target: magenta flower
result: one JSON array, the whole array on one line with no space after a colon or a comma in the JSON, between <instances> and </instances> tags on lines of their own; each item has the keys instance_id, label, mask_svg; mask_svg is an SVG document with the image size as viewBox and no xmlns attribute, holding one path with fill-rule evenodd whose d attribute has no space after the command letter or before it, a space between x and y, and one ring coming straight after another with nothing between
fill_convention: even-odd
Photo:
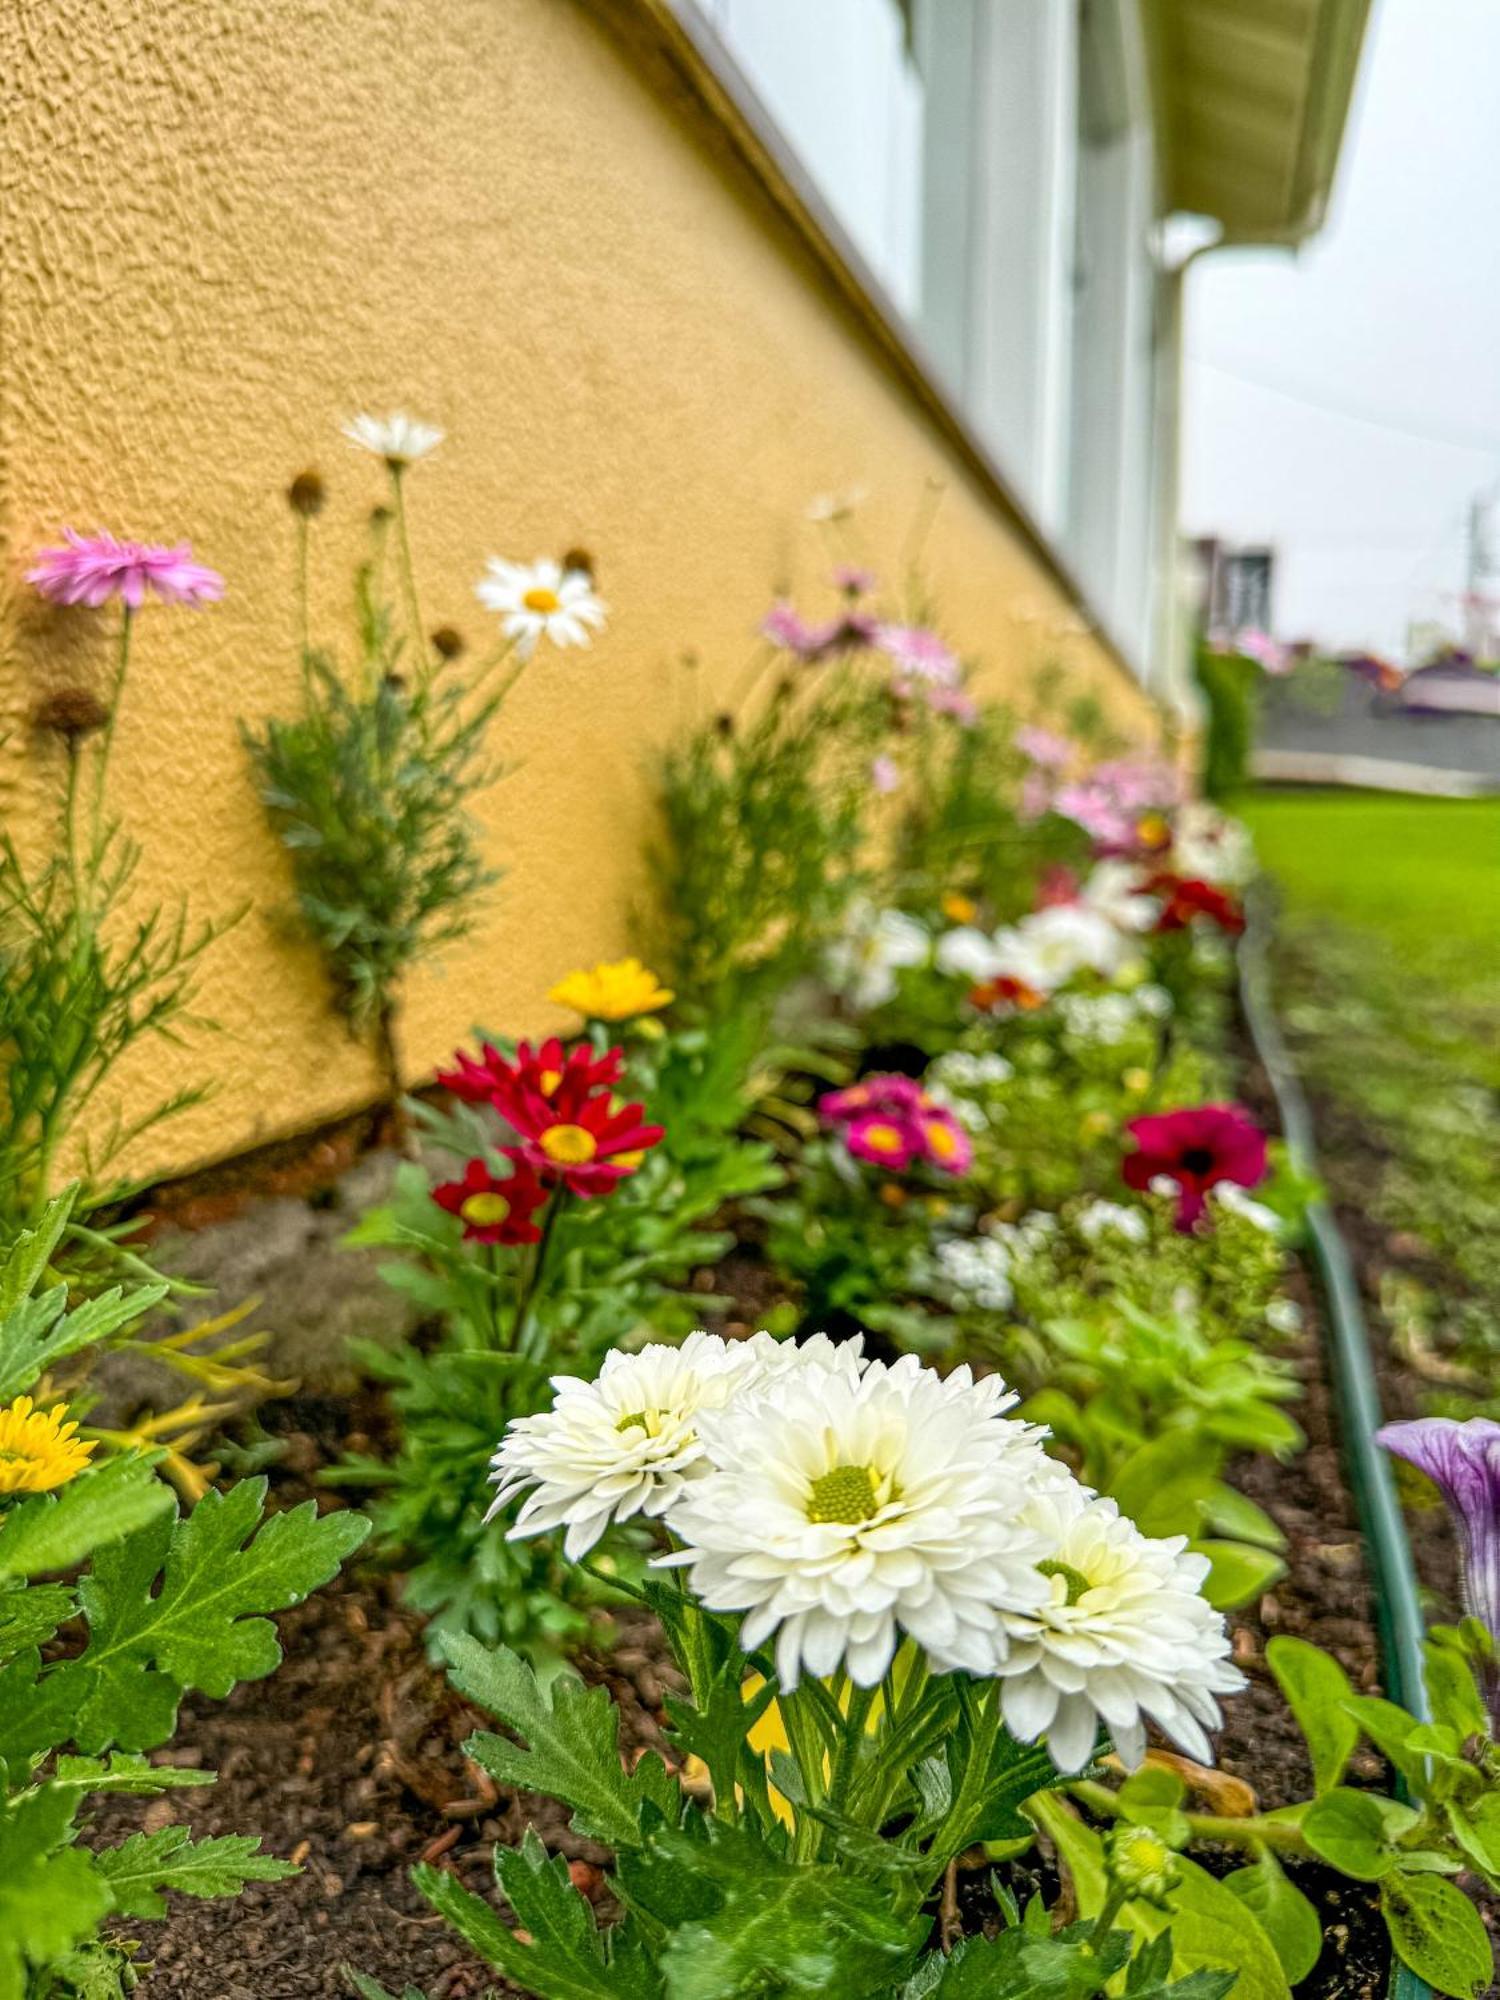
<instances>
[{"instance_id":1,"label":"magenta flower","mask_svg":"<svg viewBox=\"0 0 1500 2000\"><path fill-rule=\"evenodd\" d=\"M877 580L873 572L857 565L845 564L836 567L833 573L833 583L840 592L851 597L866 595L875 589Z\"/></svg>"},{"instance_id":2,"label":"magenta flower","mask_svg":"<svg viewBox=\"0 0 1500 2000\"><path fill-rule=\"evenodd\" d=\"M942 1171L958 1176L967 1173L973 1162L973 1144L968 1134L951 1112L944 1107L933 1105L930 1100L918 1119L927 1161Z\"/></svg>"},{"instance_id":3,"label":"magenta flower","mask_svg":"<svg viewBox=\"0 0 1500 2000\"><path fill-rule=\"evenodd\" d=\"M926 684L923 695L931 712L949 715L963 728L973 728L979 720L978 704L960 687L935 684Z\"/></svg>"},{"instance_id":4,"label":"magenta flower","mask_svg":"<svg viewBox=\"0 0 1500 2000\"><path fill-rule=\"evenodd\" d=\"M965 1174L972 1163L972 1142L948 1109L935 1102L915 1079L897 1074L875 1074L848 1088L823 1095L817 1107L824 1122L842 1128L843 1140L852 1156L895 1173L903 1172L918 1160L951 1176Z\"/></svg>"},{"instance_id":5,"label":"magenta flower","mask_svg":"<svg viewBox=\"0 0 1500 2000\"><path fill-rule=\"evenodd\" d=\"M789 602L779 599L761 621L759 632L775 645L806 659L814 657L820 648L824 635L822 629L809 625Z\"/></svg>"},{"instance_id":6,"label":"magenta flower","mask_svg":"<svg viewBox=\"0 0 1500 2000\"><path fill-rule=\"evenodd\" d=\"M892 1172L904 1172L922 1152L922 1137L911 1120L878 1110L871 1110L858 1115L849 1121L843 1133L844 1143L854 1157Z\"/></svg>"},{"instance_id":7,"label":"magenta flower","mask_svg":"<svg viewBox=\"0 0 1500 2000\"><path fill-rule=\"evenodd\" d=\"M1426 1474L1442 1492L1457 1525L1463 1553L1463 1593L1466 1612L1500 1640L1500 1422L1478 1417L1465 1420L1432 1418L1386 1424L1376 1434L1376 1441ZM1493 1715L1497 1710L1495 1678L1490 1674L1486 1690Z\"/></svg>"},{"instance_id":8,"label":"magenta flower","mask_svg":"<svg viewBox=\"0 0 1500 2000\"><path fill-rule=\"evenodd\" d=\"M1138 1150L1125 1158L1120 1169L1126 1185L1138 1191L1149 1189L1158 1178L1174 1183L1178 1196L1176 1228L1184 1233L1191 1231L1205 1212L1207 1191L1225 1180L1248 1189L1256 1186L1266 1177L1268 1166L1266 1138L1242 1107L1224 1104L1211 1104L1141 1117L1128 1122L1126 1132L1135 1140Z\"/></svg>"},{"instance_id":9,"label":"magenta flower","mask_svg":"<svg viewBox=\"0 0 1500 2000\"><path fill-rule=\"evenodd\" d=\"M194 560L189 543L172 546L124 541L105 533L85 536L65 527L63 545L44 549L25 576L49 602L97 607L117 598L131 611L141 608L150 590L163 602L198 607L223 596L224 580L216 571Z\"/></svg>"}]
</instances>

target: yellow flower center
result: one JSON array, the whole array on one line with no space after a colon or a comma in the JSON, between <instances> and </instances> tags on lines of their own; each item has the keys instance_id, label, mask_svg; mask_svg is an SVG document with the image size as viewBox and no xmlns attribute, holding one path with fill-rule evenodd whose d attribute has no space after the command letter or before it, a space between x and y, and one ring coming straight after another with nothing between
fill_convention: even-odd
<instances>
[{"instance_id":1,"label":"yellow flower center","mask_svg":"<svg viewBox=\"0 0 1500 2000\"><path fill-rule=\"evenodd\" d=\"M894 1125L873 1123L866 1126L860 1136L863 1144L878 1152L894 1154L903 1150L905 1143L904 1134Z\"/></svg>"},{"instance_id":2,"label":"yellow flower center","mask_svg":"<svg viewBox=\"0 0 1500 2000\"><path fill-rule=\"evenodd\" d=\"M526 590L521 601L526 609L542 615L549 615L561 610L561 601L557 593L551 589L543 586L536 586Z\"/></svg>"},{"instance_id":3,"label":"yellow flower center","mask_svg":"<svg viewBox=\"0 0 1500 2000\"><path fill-rule=\"evenodd\" d=\"M582 1165L594 1160L598 1150L597 1141L592 1133L578 1124L560 1123L550 1127L541 1134L539 1143L549 1159L564 1165Z\"/></svg>"},{"instance_id":4,"label":"yellow flower center","mask_svg":"<svg viewBox=\"0 0 1500 2000\"><path fill-rule=\"evenodd\" d=\"M1059 1577L1065 1582L1066 1602L1069 1606L1077 1604L1085 1593L1093 1587L1089 1578L1079 1570L1058 1559L1047 1559L1037 1565L1039 1572L1048 1578Z\"/></svg>"},{"instance_id":5,"label":"yellow flower center","mask_svg":"<svg viewBox=\"0 0 1500 2000\"><path fill-rule=\"evenodd\" d=\"M807 1506L807 1520L816 1524L858 1525L870 1519L880 1506L873 1472L868 1466L838 1465L812 1483Z\"/></svg>"},{"instance_id":6,"label":"yellow flower center","mask_svg":"<svg viewBox=\"0 0 1500 2000\"><path fill-rule=\"evenodd\" d=\"M954 1158L959 1149L957 1140L951 1128L941 1121L931 1121L926 1128L927 1143L932 1153L941 1160Z\"/></svg>"},{"instance_id":7,"label":"yellow flower center","mask_svg":"<svg viewBox=\"0 0 1500 2000\"><path fill-rule=\"evenodd\" d=\"M505 1196L496 1191L479 1191L466 1198L459 1212L463 1221L477 1227L490 1227L504 1222L511 1212L511 1204Z\"/></svg>"},{"instance_id":8,"label":"yellow flower center","mask_svg":"<svg viewBox=\"0 0 1500 2000\"><path fill-rule=\"evenodd\" d=\"M555 1069L549 1069L540 1072L538 1079L539 1088L544 1096L550 1096L556 1091L562 1080L562 1072Z\"/></svg>"},{"instance_id":9,"label":"yellow flower center","mask_svg":"<svg viewBox=\"0 0 1500 2000\"><path fill-rule=\"evenodd\" d=\"M618 1167L630 1171L637 1169L641 1164L645 1156L644 1150L638 1150L613 1155L613 1164Z\"/></svg>"}]
</instances>

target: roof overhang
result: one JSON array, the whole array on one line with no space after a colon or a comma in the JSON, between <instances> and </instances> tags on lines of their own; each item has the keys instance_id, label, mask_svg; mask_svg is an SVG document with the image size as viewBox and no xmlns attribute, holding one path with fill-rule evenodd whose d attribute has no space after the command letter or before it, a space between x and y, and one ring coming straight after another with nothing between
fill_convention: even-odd
<instances>
[{"instance_id":1,"label":"roof overhang","mask_svg":"<svg viewBox=\"0 0 1500 2000\"><path fill-rule=\"evenodd\" d=\"M1343 137L1371 0L1142 0L1158 114L1159 154L1164 209L1206 215L1221 224L1224 242L1297 244L1319 227L1326 210Z\"/></svg>"}]
</instances>

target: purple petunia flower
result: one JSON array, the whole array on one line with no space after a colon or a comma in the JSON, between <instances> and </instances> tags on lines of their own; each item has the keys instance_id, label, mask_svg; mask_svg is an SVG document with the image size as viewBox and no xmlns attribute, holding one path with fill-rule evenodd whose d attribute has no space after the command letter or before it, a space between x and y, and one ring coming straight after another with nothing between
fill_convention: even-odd
<instances>
[{"instance_id":1,"label":"purple petunia flower","mask_svg":"<svg viewBox=\"0 0 1500 2000\"><path fill-rule=\"evenodd\" d=\"M1386 1424L1375 1435L1385 1449L1417 1467L1439 1487L1456 1522L1462 1546L1465 1611L1500 1640L1500 1422L1478 1417L1463 1420L1437 1417ZM1486 1691L1494 1714L1498 1690L1490 1674Z\"/></svg>"}]
</instances>

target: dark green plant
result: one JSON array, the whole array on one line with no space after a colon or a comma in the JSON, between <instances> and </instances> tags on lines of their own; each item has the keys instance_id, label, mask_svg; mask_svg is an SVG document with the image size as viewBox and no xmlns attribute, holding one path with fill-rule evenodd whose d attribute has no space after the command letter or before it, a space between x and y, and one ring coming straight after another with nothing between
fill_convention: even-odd
<instances>
[{"instance_id":1,"label":"dark green plant","mask_svg":"<svg viewBox=\"0 0 1500 2000\"><path fill-rule=\"evenodd\" d=\"M1209 799L1228 804L1248 784L1258 722L1263 675L1256 662L1239 654L1217 652L1201 639L1195 652L1195 674L1207 711L1203 745L1202 784Z\"/></svg>"}]
</instances>

